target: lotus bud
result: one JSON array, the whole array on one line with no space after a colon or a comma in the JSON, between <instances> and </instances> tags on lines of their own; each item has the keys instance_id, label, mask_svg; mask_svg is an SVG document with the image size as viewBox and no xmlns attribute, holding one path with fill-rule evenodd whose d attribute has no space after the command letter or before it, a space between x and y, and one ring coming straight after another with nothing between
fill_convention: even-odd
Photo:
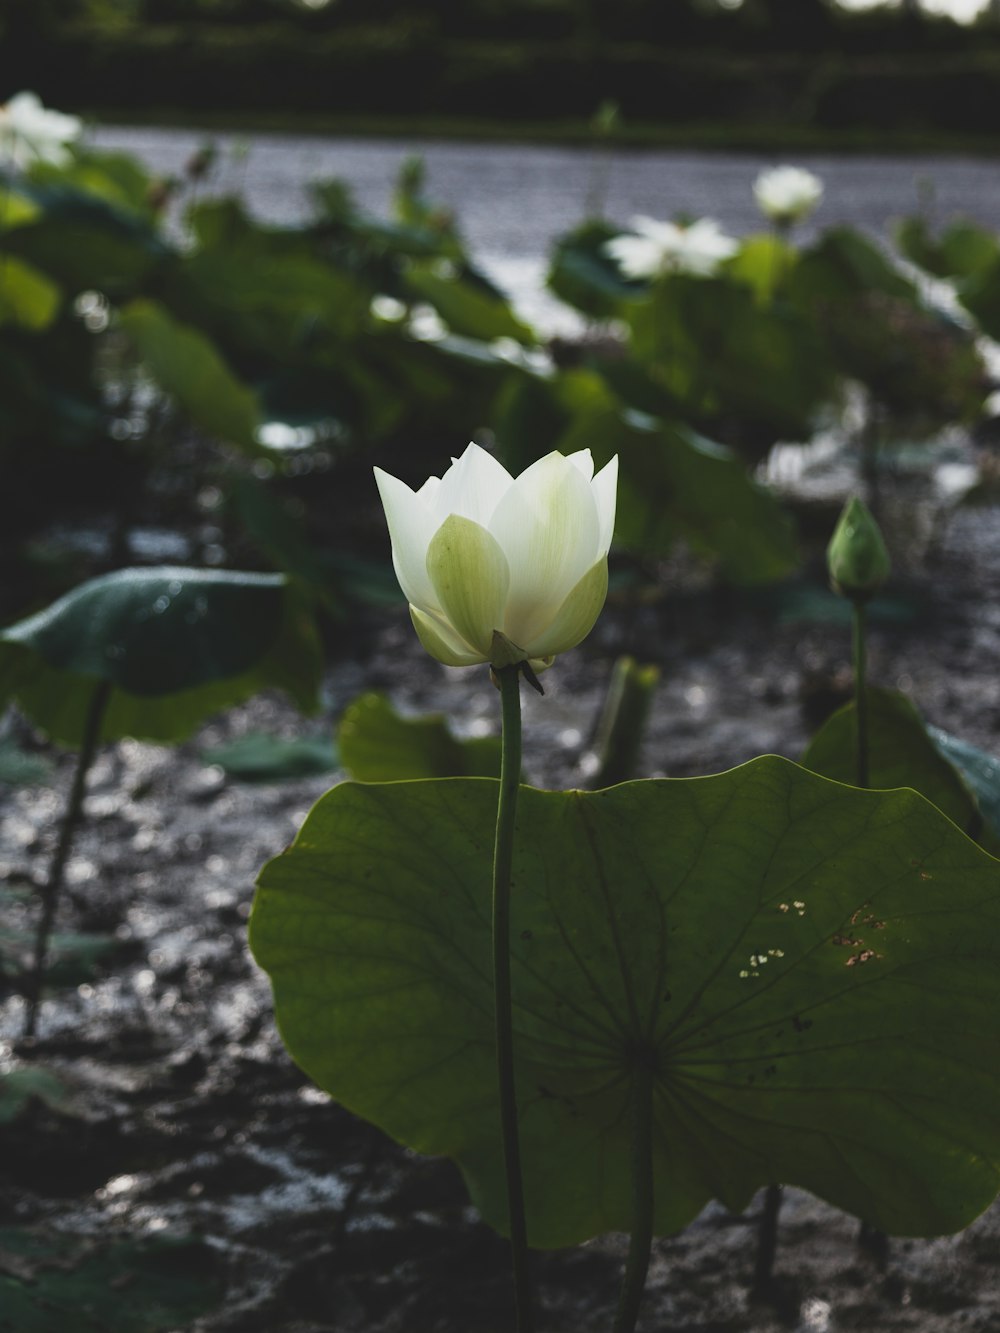
<instances>
[{"instance_id":1,"label":"lotus bud","mask_svg":"<svg viewBox=\"0 0 1000 1333\"><path fill-rule=\"evenodd\" d=\"M854 600L867 600L887 581L891 568L890 558L878 525L864 502L855 497L848 501L843 510L827 550L828 569L834 589L839 593Z\"/></svg>"},{"instance_id":2,"label":"lotus bud","mask_svg":"<svg viewBox=\"0 0 1000 1333\"><path fill-rule=\"evenodd\" d=\"M515 480L499 462L473 443L441 478L431 477L416 491L378 467L374 470L388 525L396 574L410 607L411 618L422 645L436 659L452 667L488 663L497 670L526 662L535 673L548 667L557 655L578 644L591 630L603 606L607 590L607 557L616 517L617 457L596 474L589 449L565 457L556 451L536 461Z\"/></svg>"}]
</instances>

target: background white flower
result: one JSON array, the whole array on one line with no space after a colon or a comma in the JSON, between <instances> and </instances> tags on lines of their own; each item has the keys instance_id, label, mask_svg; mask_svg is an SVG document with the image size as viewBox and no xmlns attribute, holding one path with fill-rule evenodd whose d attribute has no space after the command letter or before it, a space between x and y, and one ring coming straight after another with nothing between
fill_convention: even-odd
<instances>
[{"instance_id":1,"label":"background white flower","mask_svg":"<svg viewBox=\"0 0 1000 1333\"><path fill-rule=\"evenodd\" d=\"M516 480L489 454L472 443L442 478L432 477L417 491L378 468L374 469L389 528L394 567L423 647L438 660L454 667L489 662L498 668L528 659L536 671L551 664L553 657L577 644L592 630L607 593L607 556L614 529L618 465L616 457L595 476L589 449L566 456L553 452L532 464Z\"/></svg>"},{"instance_id":2,"label":"background white flower","mask_svg":"<svg viewBox=\"0 0 1000 1333\"><path fill-rule=\"evenodd\" d=\"M623 273L630 278L653 278L673 272L699 276L712 276L719 266L737 252L740 243L723 233L715 220L708 218L701 219L687 226L657 220L644 216L636 216L630 223L636 235L623 234L605 242L604 249L619 265Z\"/></svg>"},{"instance_id":3,"label":"background white flower","mask_svg":"<svg viewBox=\"0 0 1000 1333\"><path fill-rule=\"evenodd\" d=\"M784 165L762 171L754 181L753 189L756 200L762 212L773 221L780 224L787 224L801 220L814 210L821 199L824 187L820 179L806 169L788 165Z\"/></svg>"},{"instance_id":4,"label":"background white flower","mask_svg":"<svg viewBox=\"0 0 1000 1333\"><path fill-rule=\"evenodd\" d=\"M78 118L44 108L36 93L22 92L12 97L6 104L0 106L0 163L6 162L22 169L37 160L60 166L66 163L70 156L67 145L79 136L83 124Z\"/></svg>"}]
</instances>

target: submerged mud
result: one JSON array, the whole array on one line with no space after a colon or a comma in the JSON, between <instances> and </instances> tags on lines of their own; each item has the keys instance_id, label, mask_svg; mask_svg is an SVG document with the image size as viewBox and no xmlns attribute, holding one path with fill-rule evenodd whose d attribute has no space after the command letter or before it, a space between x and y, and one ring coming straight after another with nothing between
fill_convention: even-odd
<instances>
[{"instance_id":1,"label":"submerged mud","mask_svg":"<svg viewBox=\"0 0 1000 1333\"><path fill-rule=\"evenodd\" d=\"M172 751L128 741L102 752L92 774L83 826L70 865L59 929L102 933L115 942L92 976L47 998L34 1044L19 1042L24 1004L10 983L0 1006L2 1059L51 1071L62 1083L61 1099L33 1101L0 1130L0 1225L97 1245L128 1236L195 1238L186 1262L201 1266L215 1295L180 1324L131 1322L126 1327L274 1333L506 1333L512 1323L506 1247L479 1221L450 1162L416 1157L333 1103L292 1066L275 1031L268 984L247 953L246 928L257 871L289 842L311 805L338 775L254 785L232 781L203 752L250 731L321 734L362 689L385 689L403 711L444 711L466 735L497 730L497 699L484 672L443 669L420 653L401 611L366 615L363 659L340 659L330 668L324 718L304 722L278 698L262 697L207 725L193 741ZM849 684L848 628L831 616L817 565L800 589L751 597L692 582L690 566L665 569L664 595L638 605L616 595L590 641L547 674L545 698L525 698L525 772L538 785L580 785L593 772L592 734L613 659L623 650L661 666L661 682L641 758L642 773L678 776L723 770L764 751L798 757L817 722L844 697ZM1000 1327L1000 1208L995 1206L961 1235L933 1240L892 1240L884 1264L857 1245L857 1221L794 1189L782 1211L775 1280L765 1296L751 1293L760 1197L743 1217L714 1204L680 1236L656 1241L641 1329L676 1333L995 1330ZM872 626L871 680L906 690L929 721L994 754L1000 750L1000 540L996 508L960 509L915 551L899 550L891 606ZM536 1256L544 1333L587 1333L610 1326L625 1239L612 1235L573 1250ZM53 785L3 790L0 870L9 889L26 890L43 878L72 766L63 755ZM4 904L6 929L31 924L36 906L26 892ZM0 1276L23 1280L24 1265L0 1244ZM99 1314L80 1328L125 1327Z\"/></svg>"}]
</instances>

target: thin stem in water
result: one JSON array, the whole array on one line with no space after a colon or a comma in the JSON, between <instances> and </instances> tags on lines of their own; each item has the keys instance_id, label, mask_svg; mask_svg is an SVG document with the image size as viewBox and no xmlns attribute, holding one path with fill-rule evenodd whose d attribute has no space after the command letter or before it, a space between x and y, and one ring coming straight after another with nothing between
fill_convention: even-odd
<instances>
[{"instance_id":1,"label":"thin stem in water","mask_svg":"<svg viewBox=\"0 0 1000 1333\"><path fill-rule=\"evenodd\" d=\"M869 784L869 755L866 644L866 608L864 600L856 598L853 602L853 663L854 673L856 773L857 787L867 788Z\"/></svg>"},{"instance_id":2,"label":"thin stem in water","mask_svg":"<svg viewBox=\"0 0 1000 1333\"><path fill-rule=\"evenodd\" d=\"M625 1273L612 1333L634 1333L647 1275L651 1251L654 1221L653 1140L653 1099L655 1052L639 1051L633 1066L630 1098L632 1221Z\"/></svg>"},{"instance_id":3,"label":"thin stem in water","mask_svg":"<svg viewBox=\"0 0 1000 1333\"><path fill-rule=\"evenodd\" d=\"M27 1005L24 1036L27 1040L35 1036L38 1012L46 969L48 950L66 864L82 813L87 774L95 757L102 724L112 688L111 681L100 681L93 690L85 722L83 735L66 811L62 823L59 839L46 882L41 891L42 909L36 932L31 969L26 977L25 994Z\"/></svg>"},{"instance_id":4,"label":"thin stem in water","mask_svg":"<svg viewBox=\"0 0 1000 1333\"><path fill-rule=\"evenodd\" d=\"M502 755L493 872L492 931L496 1045L501 1125L506 1179L515 1300L517 1333L534 1333L514 1071L510 949L510 902L514 833L521 764L520 665L499 668L493 673L501 691L502 717Z\"/></svg>"}]
</instances>

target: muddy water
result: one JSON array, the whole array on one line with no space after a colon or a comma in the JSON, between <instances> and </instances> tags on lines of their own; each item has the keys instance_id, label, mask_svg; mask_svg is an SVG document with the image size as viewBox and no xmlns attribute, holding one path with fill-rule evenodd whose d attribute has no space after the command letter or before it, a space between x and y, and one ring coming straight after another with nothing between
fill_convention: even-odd
<instances>
[{"instance_id":1,"label":"muddy water","mask_svg":"<svg viewBox=\"0 0 1000 1333\"><path fill-rule=\"evenodd\" d=\"M543 295L545 262L554 239L596 208L624 225L637 212L665 218L680 213L715 216L730 233L743 234L761 226L750 187L758 171L774 161L761 155L624 149L603 160L586 148L265 135L246 140L247 154L232 151L241 141L231 135L212 136L222 149L215 175L203 190L239 190L257 215L279 222L292 223L306 215L309 182L334 177L347 181L362 208L384 216L390 209L393 184L405 159L418 154L427 164L429 197L454 210L473 255L512 297L525 316L552 332L577 328L573 315ZM827 186L823 204L802 234L809 236L816 227L846 222L881 235L895 218L923 206L935 221L961 214L1000 228L1000 170L988 159L933 155L900 156L805 154L794 160L819 174ZM97 145L132 152L157 172L177 175L207 136L197 131L102 126L91 133Z\"/></svg>"}]
</instances>

